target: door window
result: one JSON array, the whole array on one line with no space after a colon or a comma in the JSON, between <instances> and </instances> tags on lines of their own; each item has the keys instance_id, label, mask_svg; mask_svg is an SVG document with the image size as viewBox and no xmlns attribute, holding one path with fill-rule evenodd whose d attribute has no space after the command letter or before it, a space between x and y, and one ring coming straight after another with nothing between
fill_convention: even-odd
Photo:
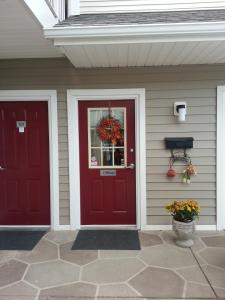
<instances>
[{"instance_id":1,"label":"door window","mask_svg":"<svg viewBox=\"0 0 225 300\"><path fill-rule=\"evenodd\" d=\"M102 108L88 108L88 138L89 168L124 168L126 165L126 108L122 107L109 109L106 107ZM105 117L110 115L119 121L120 127L120 134L122 138L118 140L113 144L110 140L101 140L98 134L97 129L100 121Z\"/></svg>"}]
</instances>

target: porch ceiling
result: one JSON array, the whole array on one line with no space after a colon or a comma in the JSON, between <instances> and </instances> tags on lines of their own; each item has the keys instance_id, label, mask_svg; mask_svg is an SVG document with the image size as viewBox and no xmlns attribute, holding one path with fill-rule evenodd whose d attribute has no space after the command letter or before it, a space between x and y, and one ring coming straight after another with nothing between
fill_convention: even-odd
<instances>
[{"instance_id":1,"label":"porch ceiling","mask_svg":"<svg viewBox=\"0 0 225 300\"><path fill-rule=\"evenodd\" d=\"M167 18L163 21L157 23L127 24L118 23L114 24L98 24L94 25L86 24L74 24L73 18L70 25L64 23L53 28L45 30L45 36L54 40L55 46L59 46L62 52L68 57L75 67L81 68L102 67L158 66L165 65L200 64L204 64L225 63L225 21L222 17L217 21L204 21L180 22L166 23ZM142 15L141 20L147 22Z\"/></svg>"},{"instance_id":2,"label":"porch ceiling","mask_svg":"<svg viewBox=\"0 0 225 300\"><path fill-rule=\"evenodd\" d=\"M148 43L140 43L108 44L74 45L67 45L61 46L61 49L73 64L76 68L107 67L153 66L170 65L197 64L204 64L225 63L225 41L188 41L184 42L170 42Z\"/></svg>"}]
</instances>

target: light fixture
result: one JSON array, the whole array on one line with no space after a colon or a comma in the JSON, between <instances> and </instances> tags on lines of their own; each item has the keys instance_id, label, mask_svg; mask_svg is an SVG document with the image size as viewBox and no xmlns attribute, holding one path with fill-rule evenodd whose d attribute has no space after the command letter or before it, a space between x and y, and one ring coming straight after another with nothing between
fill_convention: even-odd
<instances>
[{"instance_id":1,"label":"light fixture","mask_svg":"<svg viewBox=\"0 0 225 300\"><path fill-rule=\"evenodd\" d=\"M175 102L174 105L174 115L177 116L178 116L178 121L180 122L184 122L185 120L187 108L186 102Z\"/></svg>"}]
</instances>

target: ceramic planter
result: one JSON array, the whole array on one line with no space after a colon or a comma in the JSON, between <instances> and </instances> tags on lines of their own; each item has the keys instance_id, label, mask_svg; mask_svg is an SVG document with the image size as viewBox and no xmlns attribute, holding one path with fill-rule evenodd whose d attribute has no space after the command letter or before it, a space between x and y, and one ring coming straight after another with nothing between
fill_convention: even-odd
<instances>
[{"instance_id":1,"label":"ceramic planter","mask_svg":"<svg viewBox=\"0 0 225 300\"><path fill-rule=\"evenodd\" d=\"M194 243L192 238L195 231L195 221L189 222L188 223L182 222L177 221L173 219L172 221L173 229L173 230L177 236L176 243L178 246L186 248L187 247L191 247L193 244Z\"/></svg>"}]
</instances>

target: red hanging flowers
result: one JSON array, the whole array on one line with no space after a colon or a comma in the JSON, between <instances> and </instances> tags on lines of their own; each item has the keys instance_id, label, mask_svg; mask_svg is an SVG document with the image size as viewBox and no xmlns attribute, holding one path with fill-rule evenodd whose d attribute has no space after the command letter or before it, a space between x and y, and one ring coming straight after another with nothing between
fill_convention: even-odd
<instances>
[{"instance_id":1,"label":"red hanging flowers","mask_svg":"<svg viewBox=\"0 0 225 300\"><path fill-rule=\"evenodd\" d=\"M195 166L193 166L191 162L190 162L186 167L183 172L182 179L183 183L185 183L190 184L191 180L191 176L196 175L197 173Z\"/></svg>"},{"instance_id":2,"label":"red hanging flowers","mask_svg":"<svg viewBox=\"0 0 225 300\"><path fill-rule=\"evenodd\" d=\"M107 141L115 145L116 145L118 141L122 144L123 144L123 137L121 131L121 125L119 121L115 118L111 116L106 116L108 117L103 117L100 121L96 129L97 133L99 137L102 141Z\"/></svg>"}]
</instances>

